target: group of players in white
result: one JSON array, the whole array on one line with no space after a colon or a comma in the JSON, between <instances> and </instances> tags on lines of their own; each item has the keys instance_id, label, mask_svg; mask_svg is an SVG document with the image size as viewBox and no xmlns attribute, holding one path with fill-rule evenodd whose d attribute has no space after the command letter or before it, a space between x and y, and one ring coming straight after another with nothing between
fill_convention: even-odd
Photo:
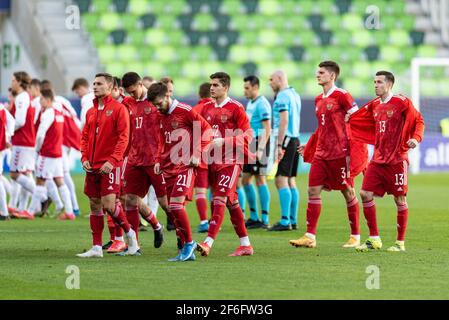
<instances>
[{"instance_id":1,"label":"group of players in white","mask_svg":"<svg viewBox=\"0 0 449 320\"><path fill-rule=\"evenodd\" d=\"M407 98L391 94L395 78L390 72L379 71L374 81L377 98L360 109L347 92L334 86L341 70L335 62L325 61L318 66L317 79L324 91L315 100L318 128L310 143L301 146L299 140L299 127L301 104L299 96L288 84L287 75L279 70L270 76L270 84L275 94L275 100L272 108L266 98L259 94L259 79L254 76L244 78L244 93L248 99L247 116L253 130L253 149L257 162L243 168L243 184L237 179L230 188L237 195L232 208L241 205L244 211L244 198L248 199L251 214L242 229L263 228L272 231L286 231L299 229L296 220L299 203L299 193L296 186L299 154L312 165L309 181L307 215L307 231L303 237L289 242L292 246L312 248L316 246L316 228L321 209L321 190L340 190L346 200L351 230L350 238L344 247L355 248L359 251L367 251L383 247L377 229L375 206L372 196L383 196L384 192L394 195L398 211L398 239L388 251L405 251L404 237L408 214L408 208L405 197L407 192L407 151L421 142L425 125L420 114L412 110L413 106ZM32 80L26 72L15 72L11 84L11 103L6 106L0 105L1 157L8 157L11 181L2 176L0 183L0 213L3 221L11 217L33 219L36 214L45 214L51 198L61 220L73 220L80 213L75 190L69 169L70 152L74 149L80 150L80 134L85 124L87 111L94 106L95 94L90 91L88 81L81 78L76 80L72 89L81 99L81 114L80 119L68 100L55 94L49 81ZM204 215L207 184L195 186L197 206L201 222L197 232L209 232L205 241L197 244L189 237L183 238L179 256L174 261L193 261L195 248L204 256L208 255L218 230L209 231L209 219ZM268 218L270 199L266 179L273 161L278 163L275 181L279 194L281 208L280 221L269 227ZM371 235L365 243L360 243L359 206L355 193L353 178L362 171L365 177L361 192L364 213ZM225 82L212 87L207 82L200 87L200 102L195 108L200 115L204 115L203 106L213 102L218 109L224 103L216 101L213 92L223 85L227 93L230 85ZM114 236L111 231L111 240L105 248L110 252L119 252L128 249L121 234ZM254 251L244 229L240 246L233 255L252 255ZM111 96L120 103L124 96L125 90L116 82ZM148 198L151 212L156 212L158 204L154 189L150 188ZM256 177L262 216L259 221L255 190L251 183L251 176ZM159 247L162 243L162 225L156 221L153 226ZM148 89L157 82L147 76L137 83ZM99 257L98 244L80 257ZM366 143L374 145L374 156L368 166ZM132 229L126 233L132 237L133 254L140 252ZM170 103L175 104L173 96L173 81L165 81L169 88ZM177 210L173 205L164 204L164 211ZM174 229L173 222L167 219L167 229ZM121 228L112 222L112 229ZM7 205L6 192L10 197Z\"/></svg>"}]
</instances>

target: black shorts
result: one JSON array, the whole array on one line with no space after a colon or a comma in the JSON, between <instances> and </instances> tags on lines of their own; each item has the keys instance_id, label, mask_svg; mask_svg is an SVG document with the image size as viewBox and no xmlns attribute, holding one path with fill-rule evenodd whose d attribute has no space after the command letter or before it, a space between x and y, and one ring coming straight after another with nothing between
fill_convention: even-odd
<instances>
[{"instance_id":1,"label":"black shorts","mask_svg":"<svg viewBox=\"0 0 449 320\"><path fill-rule=\"evenodd\" d=\"M263 154L262 159L256 161L256 163L248 164L244 164L242 172L245 173L249 173L253 175L268 175L268 168L271 167L269 162L272 161L272 157L270 155L270 139L268 139ZM259 145L259 137L254 137L250 145L250 150L255 153L258 149Z\"/></svg>"},{"instance_id":2,"label":"black shorts","mask_svg":"<svg viewBox=\"0 0 449 320\"><path fill-rule=\"evenodd\" d=\"M276 176L295 177L297 176L297 172L299 163L299 154L297 150L300 144L299 138L292 138L286 136L282 145L285 151L284 155L280 162L279 162L277 171Z\"/></svg>"}]
</instances>

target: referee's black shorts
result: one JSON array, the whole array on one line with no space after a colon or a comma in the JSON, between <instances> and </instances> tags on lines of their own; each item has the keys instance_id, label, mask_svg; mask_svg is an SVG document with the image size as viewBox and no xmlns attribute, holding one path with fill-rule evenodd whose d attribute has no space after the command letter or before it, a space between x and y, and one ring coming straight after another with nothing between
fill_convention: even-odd
<instances>
[{"instance_id":1,"label":"referee's black shorts","mask_svg":"<svg viewBox=\"0 0 449 320\"><path fill-rule=\"evenodd\" d=\"M284 139L282 146L285 151L284 155L280 162L279 162L277 171L276 176L292 177L296 177L299 163L299 154L297 150L300 144L299 138L294 138L286 136Z\"/></svg>"},{"instance_id":2,"label":"referee's black shorts","mask_svg":"<svg viewBox=\"0 0 449 320\"><path fill-rule=\"evenodd\" d=\"M258 160L253 164L244 164L242 172L245 173L249 173L253 175L268 175L268 169L271 167L272 159L270 152L270 138L269 138L263 151L262 159ZM250 148L251 152L256 152L259 147L259 137L254 137L251 143Z\"/></svg>"}]
</instances>

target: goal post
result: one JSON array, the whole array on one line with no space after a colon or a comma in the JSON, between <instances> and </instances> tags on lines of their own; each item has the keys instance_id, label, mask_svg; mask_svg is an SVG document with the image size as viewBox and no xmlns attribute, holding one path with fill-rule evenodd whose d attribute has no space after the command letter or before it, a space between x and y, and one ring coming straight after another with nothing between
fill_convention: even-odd
<instances>
[{"instance_id":1,"label":"goal post","mask_svg":"<svg viewBox=\"0 0 449 320\"><path fill-rule=\"evenodd\" d=\"M426 71L433 68L434 69L440 68L444 72L437 72L447 79L449 79L449 74L443 69L449 70L449 58L429 58L417 57L412 59L411 64L411 98L417 110L422 111L422 107L421 103L423 98L429 98L428 96L423 97L422 89L424 81L429 81L428 85L431 86L436 84L434 79L428 80L428 78L423 77L423 69ZM418 147L410 151L409 155L410 163L410 173L415 174L421 172L421 159L422 155L420 145ZM435 100L448 96L446 87L447 83L437 83L438 87L430 94L430 98L435 98ZM441 111L438 115L438 109L445 109L444 113L446 113L449 117L449 106L445 102L444 105L431 110L435 115L435 117L442 116ZM437 134L437 130L435 128L435 123L437 119L432 119L433 128L429 131L433 134ZM428 131L426 125L426 134Z\"/></svg>"}]
</instances>

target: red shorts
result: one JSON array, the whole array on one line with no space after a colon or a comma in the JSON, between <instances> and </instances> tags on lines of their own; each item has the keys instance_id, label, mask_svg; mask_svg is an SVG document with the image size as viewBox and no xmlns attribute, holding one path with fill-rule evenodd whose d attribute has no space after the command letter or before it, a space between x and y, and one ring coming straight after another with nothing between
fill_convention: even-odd
<instances>
[{"instance_id":1,"label":"red shorts","mask_svg":"<svg viewBox=\"0 0 449 320\"><path fill-rule=\"evenodd\" d=\"M228 197L228 200L232 202L236 199L237 195L236 191L236 187L239 176L242 169L240 165L230 165L232 166L221 167L214 167L209 171L210 175L212 191L213 196Z\"/></svg>"},{"instance_id":2,"label":"red shorts","mask_svg":"<svg viewBox=\"0 0 449 320\"><path fill-rule=\"evenodd\" d=\"M375 196L383 197L385 193L394 195L395 196L406 196L408 189L408 163L405 161L392 165L370 162L366 171L362 184L362 190L366 191L373 192Z\"/></svg>"},{"instance_id":3,"label":"red shorts","mask_svg":"<svg viewBox=\"0 0 449 320\"><path fill-rule=\"evenodd\" d=\"M179 172L175 175L169 176L165 176L166 180L166 185L167 193L168 197L178 197L185 196L187 202L188 201L192 200L193 196L194 183L195 177L195 168L189 168Z\"/></svg>"},{"instance_id":4,"label":"red shorts","mask_svg":"<svg viewBox=\"0 0 449 320\"><path fill-rule=\"evenodd\" d=\"M151 185L154 187L156 195L158 198L162 197L166 195L166 190L164 178L162 174L154 174L154 165L150 166L134 166L128 165L125 172L124 177L123 186L124 184L124 194L134 194L142 198L148 193L149 188Z\"/></svg>"},{"instance_id":5,"label":"red shorts","mask_svg":"<svg viewBox=\"0 0 449 320\"><path fill-rule=\"evenodd\" d=\"M196 188L206 188L206 190L209 186L209 175L208 168L203 168L200 167L196 168L195 187Z\"/></svg>"},{"instance_id":6,"label":"red shorts","mask_svg":"<svg viewBox=\"0 0 449 320\"><path fill-rule=\"evenodd\" d=\"M345 190L349 186L354 187L354 179L349 177L349 157L344 157L338 159L330 160L326 160L315 158L312 160L309 176L309 187L324 186L324 190Z\"/></svg>"},{"instance_id":7,"label":"red shorts","mask_svg":"<svg viewBox=\"0 0 449 320\"><path fill-rule=\"evenodd\" d=\"M120 195L121 175L121 166L117 166L108 174L103 174L96 172L87 172L85 181L84 192L88 197L93 198L100 198L112 194Z\"/></svg>"}]
</instances>

